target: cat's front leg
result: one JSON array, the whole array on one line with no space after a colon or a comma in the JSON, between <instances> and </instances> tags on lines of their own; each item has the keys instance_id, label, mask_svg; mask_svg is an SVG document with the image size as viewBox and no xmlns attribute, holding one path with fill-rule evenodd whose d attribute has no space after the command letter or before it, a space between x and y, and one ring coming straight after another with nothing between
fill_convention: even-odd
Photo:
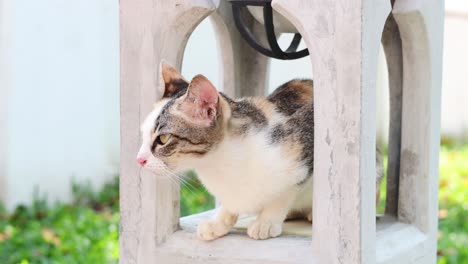
<instances>
[{"instance_id":1,"label":"cat's front leg","mask_svg":"<svg viewBox=\"0 0 468 264\"><path fill-rule=\"evenodd\" d=\"M256 239L266 239L279 236L282 232L282 225L298 192L293 190L294 191L288 191L284 193L275 199L265 206L254 222L253 222L248 226L247 233L251 238Z\"/></svg>"},{"instance_id":2,"label":"cat's front leg","mask_svg":"<svg viewBox=\"0 0 468 264\"><path fill-rule=\"evenodd\" d=\"M200 239L208 241L216 239L223 236L227 234L237 221L238 215L229 212L225 208L221 207L218 212L214 219L203 219L199 224L197 230L197 234Z\"/></svg>"}]
</instances>

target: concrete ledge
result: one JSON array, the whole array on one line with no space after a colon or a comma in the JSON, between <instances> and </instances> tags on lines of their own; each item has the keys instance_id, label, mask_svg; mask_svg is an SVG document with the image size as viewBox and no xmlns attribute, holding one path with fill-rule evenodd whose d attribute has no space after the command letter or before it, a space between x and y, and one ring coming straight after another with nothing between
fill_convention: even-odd
<instances>
[{"instance_id":1,"label":"concrete ledge","mask_svg":"<svg viewBox=\"0 0 468 264\"><path fill-rule=\"evenodd\" d=\"M228 235L220 239L210 242L200 241L196 235L196 227L199 221L214 214L215 210L205 212L186 217L180 219L180 230L171 235L167 241L155 249L154 253L162 263L191 263L195 264L234 263L246 264L251 263L317 263L316 259L313 254L311 237L284 235L278 238L260 241L250 239L244 231L234 230ZM399 222L395 218L384 217L377 219L376 248L376 263L382 264L391 263L422 263L430 248L428 244L428 237L413 226Z\"/></svg>"}]
</instances>

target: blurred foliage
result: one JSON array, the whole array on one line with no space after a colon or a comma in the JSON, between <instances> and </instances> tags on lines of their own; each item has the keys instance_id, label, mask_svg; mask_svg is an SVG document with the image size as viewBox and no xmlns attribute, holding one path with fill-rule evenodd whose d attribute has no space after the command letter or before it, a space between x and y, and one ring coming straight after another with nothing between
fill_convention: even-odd
<instances>
[{"instance_id":1,"label":"blurred foliage","mask_svg":"<svg viewBox=\"0 0 468 264\"><path fill-rule=\"evenodd\" d=\"M94 191L90 183L72 183L72 190L73 198L71 204L59 203L50 206L46 198L35 194L34 202L29 206L20 205L12 212L8 214L0 201L0 264L57 263L117 263L119 252L118 246L119 196L119 180L117 176L113 181L104 185L99 192ZM203 187L193 172L189 172L182 180L181 189L181 214L185 216L214 208L214 200Z\"/></svg>"},{"instance_id":2,"label":"blurred foliage","mask_svg":"<svg viewBox=\"0 0 468 264\"><path fill-rule=\"evenodd\" d=\"M19 206L12 213L8 214L0 202L0 264L19 263L23 264L32 263L116 263L118 259L118 244L119 198L118 177L106 185L98 192L93 191L90 184L71 184L74 197L72 204L58 203L50 207L45 198L37 195L32 205L28 206ZM452 143L441 146L440 168L438 264L451 264L468 263L468 146ZM184 216L204 211L213 208L215 204L214 199L208 193L196 177L195 173L189 172L181 181L181 215ZM385 180L382 185L382 199L377 212L383 212L385 204Z\"/></svg>"},{"instance_id":3,"label":"blurred foliage","mask_svg":"<svg viewBox=\"0 0 468 264\"><path fill-rule=\"evenodd\" d=\"M84 205L92 208L96 211L101 211L107 208L114 212L119 212L119 178L115 177L112 181L108 183L103 186L101 191L95 192L89 182L85 184L79 184L75 182L72 183L73 203L74 204Z\"/></svg>"},{"instance_id":4,"label":"blurred foliage","mask_svg":"<svg viewBox=\"0 0 468 264\"><path fill-rule=\"evenodd\" d=\"M200 182L193 171L186 174L183 178L181 185L181 202L180 206L181 216L185 216L201 212L215 208L215 201L213 197L208 192Z\"/></svg>"},{"instance_id":5,"label":"blurred foliage","mask_svg":"<svg viewBox=\"0 0 468 264\"><path fill-rule=\"evenodd\" d=\"M439 223L438 246L438 253L439 259L438 264L443 264L468 263L468 145L462 146L455 144L441 147L440 163L439 196Z\"/></svg>"},{"instance_id":6,"label":"blurred foliage","mask_svg":"<svg viewBox=\"0 0 468 264\"><path fill-rule=\"evenodd\" d=\"M18 206L11 214L7 214L0 204L0 264L27 263L117 263L119 254L118 245L119 218L118 209L118 178L112 182L105 185L101 192L93 192L89 184L83 185L73 184L74 202L70 204L58 203L50 206L44 197L36 196L31 206Z\"/></svg>"}]
</instances>

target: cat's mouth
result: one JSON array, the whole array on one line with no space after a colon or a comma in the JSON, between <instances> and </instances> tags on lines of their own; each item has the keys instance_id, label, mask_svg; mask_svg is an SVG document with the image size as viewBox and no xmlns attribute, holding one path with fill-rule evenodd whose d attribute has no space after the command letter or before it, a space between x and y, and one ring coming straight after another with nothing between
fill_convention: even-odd
<instances>
[{"instance_id":1,"label":"cat's mouth","mask_svg":"<svg viewBox=\"0 0 468 264\"><path fill-rule=\"evenodd\" d=\"M180 176L176 173L175 173L173 169L162 161L157 159L149 159L144 162L136 161L141 165L141 169L143 169L149 171L157 177L160 178L177 178Z\"/></svg>"}]
</instances>

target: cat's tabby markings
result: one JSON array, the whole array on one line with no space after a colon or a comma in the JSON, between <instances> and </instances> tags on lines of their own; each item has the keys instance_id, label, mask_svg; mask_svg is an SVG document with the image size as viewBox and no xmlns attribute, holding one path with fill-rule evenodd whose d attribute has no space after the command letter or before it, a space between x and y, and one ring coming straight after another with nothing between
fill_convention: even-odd
<instances>
[{"instance_id":1,"label":"cat's tabby markings","mask_svg":"<svg viewBox=\"0 0 468 264\"><path fill-rule=\"evenodd\" d=\"M294 80L286 83L278 88L268 97L232 99L217 91L208 79L199 74L188 83L175 68L161 62L159 92L162 96L142 125L142 145L138 154L138 161L146 168L152 171L157 175L171 177L176 173L191 169L195 169L206 188L217 198L221 205L216 217L200 222L197 235L204 240L212 240L227 234L236 221L239 214L255 214L258 218L248 227L247 234L254 239L265 239L280 235L282 223L287 218L303 218L312 219L312 183L314 148L314 138L313 83L309 80ZM382 175L380 158L377 158L377 187Z\"/></svg>"}]
</instances>

